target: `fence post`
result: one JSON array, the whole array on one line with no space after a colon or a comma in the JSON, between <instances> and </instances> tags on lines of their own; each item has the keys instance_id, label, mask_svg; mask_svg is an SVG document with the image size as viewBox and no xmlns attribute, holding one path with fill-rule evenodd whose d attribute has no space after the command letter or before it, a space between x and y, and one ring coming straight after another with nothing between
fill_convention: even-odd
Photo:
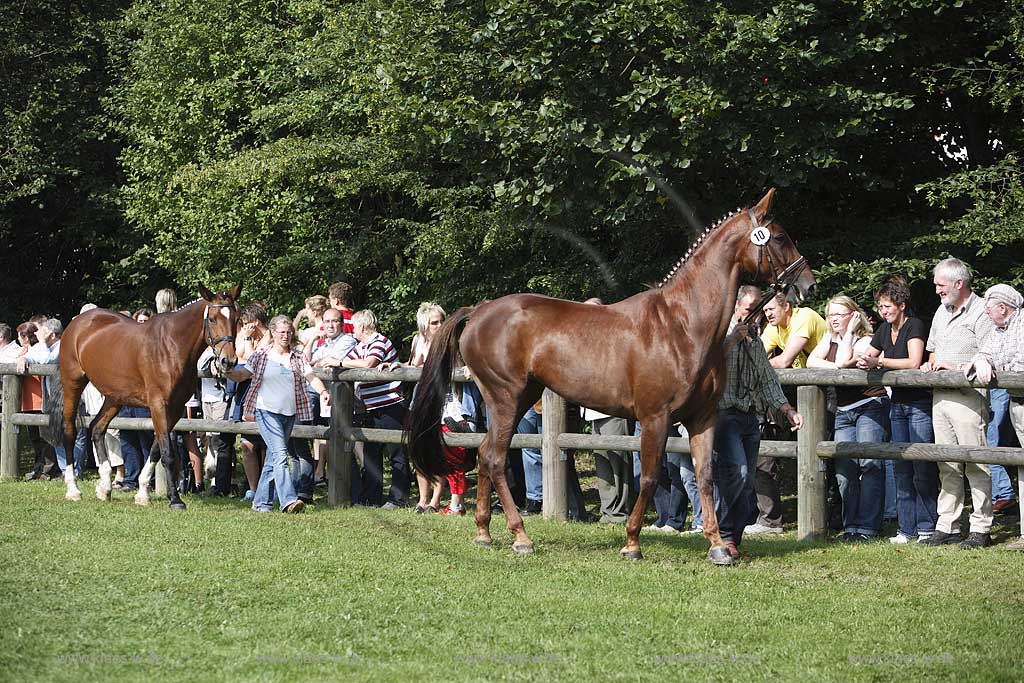
<instances>
[{"instance_id":1,"label":"fence post","mask_svg":"<svg viewBox=\"0 0 1024 683\"><path fill-rule=\"evenodd\" d=\"M826 483L825 460L818 458L816 451L818 442L825 440L826 413L824 391L818 386L802 385L797 388L797 409L803 418L803 424L798 434L797 446L798 494L797 516L798 520L797 539L801 541L820 540L826 536L828 528L828 515L826 503Z\"/></svg>"},{"instance_id":2,"label":"fence post","mask_svg":"<svg viewBox=\"0 0 1024 683\"><path fill-rule=\"evenodd\" d=\"M345 381L335 380L327 382L331 398L331 407L327 470L328 486L328 507L349 507L353 504L352 497L352 466L354 442L344 437L353 429L353 384Z\"/></svg>"},{"instance_id":3,"label":"fence post","mask_svg":"<svg viewBox=\"0 0 1024 683\"><path fill-rule=\"evenodd\" d=\"M564 521L568 519L567 475L567 460L557 443L559 435L566 431L566 405L564 399L549 389L545 389L542 398L542 417L543 501L542 512L543 518Z\"/></svg>"},{"instance_id":4,"label":"fence post","mask_svg":"<svg viewBox=\"0 0 1024 683\"><path fill-rule=\"evenodd\" d=\"M0 479L15 479L19 477L18 456L18 427L13 424L13 417L21 408L21 392L22 378L18 375L4 375L2 382L2 426L0 426Z\"/></svg>"}]
</instances>

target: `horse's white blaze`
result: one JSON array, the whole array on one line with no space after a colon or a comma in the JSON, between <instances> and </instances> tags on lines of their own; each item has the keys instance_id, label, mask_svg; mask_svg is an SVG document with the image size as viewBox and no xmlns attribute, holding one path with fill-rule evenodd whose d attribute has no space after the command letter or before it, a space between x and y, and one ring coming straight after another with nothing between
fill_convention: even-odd
<instances>
[{"instance_id":1,"label":"horse's white blaze","mask_svg":"<svg viewBox=\"0 0 1024 683\"><path fill-rule=\"evenodd\" d=\"M226 319L230 320L231 312L232 311L228 308L226 307L222 307L219 309L221 313Z\"/></svg>"}]
</instances>

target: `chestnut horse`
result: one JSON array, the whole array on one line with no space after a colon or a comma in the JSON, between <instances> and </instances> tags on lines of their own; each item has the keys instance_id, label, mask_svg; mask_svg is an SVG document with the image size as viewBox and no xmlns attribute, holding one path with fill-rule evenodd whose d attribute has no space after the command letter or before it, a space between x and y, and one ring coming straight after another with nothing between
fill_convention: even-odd
<instances>
[{"instance_id":1,"label":"chestnut horse","mask_svg":"<svg viewBox=\"0 0 1024 683\"><path fill-rule=\"evenodd\" d=\"M156 439L141 474L135 502L141 506L149 503L148 484L159 455L168 475L168 494L171 509L185 510L177 489L180 467L170 445L170 432L182 415L186 402L194 393L198 379L197 359L208 346L213 348L221 371L230 369L237 362L234 341L239 312L236 302L241 289L241 283L228 292L213 293L200 284L202 298L176 311L157 315L142 324L110 310L94 309L76 317L62 335L59 364L63 400L54 400L52 411L62 410L63 441L68 454L72 453L76 434L75 420L80 398L90 380L106 399L88 428L93 443L100 475L95 491L99 499L109 501L111 496L110 468L105 447L104 434L121 406L150 407ZM65 470L67 500L81 500L72 466Z\"/></svg>"},{"instance_id":2,"label":"chestnut horse","mask_svg":"<svg viewBox=\"0 0 1024 683\"><path fill-rule=\"evenodd\" d=\"M723 346L741 277L794 286L801 301L814 287L814 276L787 233L769 217L775 189L770 190L752 209L739 210L708 229L658 286L611 305L596 306L529 294L515 294L456 311L440 328L430 349L405 430L411 456L416 466L430 478L444 473L439 417L450 386L456 355L456 337L463 357L489 409L489 429L480 449L475 544L491 545L489 487L494 486L515 540L512 549L523 554L534 551L504 476L507 450L520 418L547 387L567 400L610 415L637 419L641 425L641 490L626 527L627 542L620 555L630 559L642 559L639 537L643 517L655 489L669 426L679 420L687 427L701 498L705 536L712 545L708 556L716 565L733 563L720 536L713 498L711 456L717 404L725 385ZM778 283L783 273L790 282Z\"/></svg>"}]
</instances>

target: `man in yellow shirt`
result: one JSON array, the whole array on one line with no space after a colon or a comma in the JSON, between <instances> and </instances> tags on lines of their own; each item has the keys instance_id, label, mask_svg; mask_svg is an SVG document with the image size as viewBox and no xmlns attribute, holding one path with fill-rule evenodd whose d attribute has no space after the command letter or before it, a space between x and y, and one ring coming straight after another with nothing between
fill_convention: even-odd
<instances>
[{"instance_id":1,"label":"man in yellow shirt","mask_svg":"<svg viewBox=\"0 0 1024 683\"><path fill-rule=\"evenodd\" d=\"M764 311L769 323L761 336L762 341L769 356L772 366L776 368L804 368L809 354L818 344L827 331L826 321L811 308L795 307L781 293L766 304Z\"/></svg>"},{"instance_id":2,"label":"man in yellow shirt","mask_svg":"<svg viewBox=\"0 0 1024 683\"><path fill-rule=\"evenodd\" d=\"M783 294L779 294L765 305L764 310L768 323L761 335L762 342L770 358L770 364L775 368L805 368L808 355L818 344L827 332L825 320L813 309L794 306ZM759 455L757 460L755 485L758 513L757 520L743 530L746 535L782 532L782 508L779 487L779 473L776 459Z\"/></svg>"}]
</instances>

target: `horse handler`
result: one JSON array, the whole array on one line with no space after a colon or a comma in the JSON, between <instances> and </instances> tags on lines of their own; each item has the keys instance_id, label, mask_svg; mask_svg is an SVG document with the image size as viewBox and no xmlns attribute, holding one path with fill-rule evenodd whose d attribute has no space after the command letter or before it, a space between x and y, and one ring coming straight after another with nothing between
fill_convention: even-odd
<instances>
[{"instance_id":1,"label":"horse handler","mask_svg":"<svg viewBox=\"0 0 1024 683\"><path fill-rule=\"evenodd\" d=\"M228 378L238 382L253 378L243 409L243 419L257 422L260 433L267 445L267 454L251 507L258 512L271 512L275 486L282 512L301 513L306 505L298 498L288 465L287 446L296 419L310 422L313 418L312 407L305 388L304 379L318 392L325 404L329 404L329 393L323 382L314 376L314 371L301 349L294 344L295 333L291 319L283 314L271 319L269 326L272 336L272 345L258 350L250 356L245 366L225 373Z\"/></svg>"}]
</instances>

